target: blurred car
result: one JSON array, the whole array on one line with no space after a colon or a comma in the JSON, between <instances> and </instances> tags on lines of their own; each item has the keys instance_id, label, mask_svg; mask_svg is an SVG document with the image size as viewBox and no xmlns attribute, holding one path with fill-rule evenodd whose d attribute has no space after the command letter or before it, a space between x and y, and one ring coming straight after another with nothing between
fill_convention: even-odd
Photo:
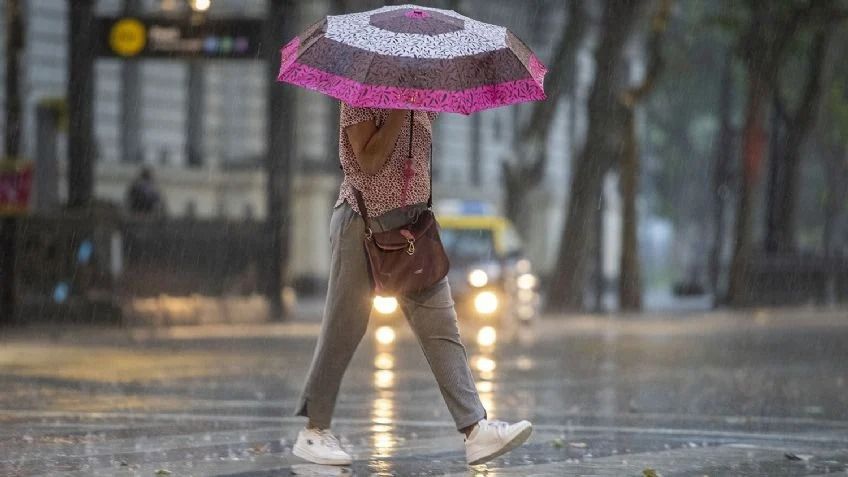
<instances>
[{"instance_id":1,"label":"blurred car","mask_svg":"<svg viewBox=\"0 0 848 477\"><path fill-rule=\"evenodd\" d=\"M496 213L492 207L481 203L463 201L440 207L437 211L440 228L441 238L451 262L451 268L448 276L459 319L478 325L502 325L507 321L530 321L536 316L538 308L537 278L532 272L531 263L524 255L520 238L508 219ZM373 303L373 316L382 323L391 323L402 314L396 298L376 296Z\"/></svg>"}]
</instances>

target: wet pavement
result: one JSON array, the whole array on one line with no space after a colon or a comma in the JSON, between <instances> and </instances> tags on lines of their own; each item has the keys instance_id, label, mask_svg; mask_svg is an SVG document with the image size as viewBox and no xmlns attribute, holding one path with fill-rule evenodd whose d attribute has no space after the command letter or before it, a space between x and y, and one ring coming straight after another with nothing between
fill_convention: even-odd
<instances>
[{"instance_id":1,"label":"wet pavement","mask_svg":"<svg viewBox=\"0 0 848 477\"><path fill-rule=\"evenodd\" d=\"M196 475L263 476L297 475L626 476L656 475L671 476L786 476L848 475L848 310L788 310L629 317L576 316L542 320L530 326L481 331L477 325L463 324L463 335L482 399L492 417L509 420L529 418L536 430L525 446L485 466L466 467L462 440L454 428L422 353L405 323L392 323L393 332L379 331L376 321L360 347L343 384L334 427L357 461L348 469L310 465L291 455L291 446L303 419L290 417L312 353L319 324L309 321L275 325L210 326L152 329L0 330L0 476L37 475L72 476Z\"/></svg>"}]
</instances>

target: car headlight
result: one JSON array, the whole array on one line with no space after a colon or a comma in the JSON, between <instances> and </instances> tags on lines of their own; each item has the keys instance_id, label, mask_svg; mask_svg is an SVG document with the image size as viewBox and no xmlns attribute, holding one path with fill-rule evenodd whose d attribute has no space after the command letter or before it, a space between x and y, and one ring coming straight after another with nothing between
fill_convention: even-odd
<instances>
[{"instance_id":1,"label":"car headlight","mask_svg":"<svg viewBox=\"0 0 848 477\"><path fill-rule=\"evenodd\" d=\"M398 310L398 303L395 297L389 297L375 296L373 300L373 304L374 308L378 313L385 314L391 314Z\"/></svg>"},{"instance_id":2,"label":"car headlight","mask_svg":"<svg viewBox=\"0 0 848 477\"><path fill-rule=\"evenodd\" d=\"M480 269L475 269L469 273L468 278L468 282L474 287L479 288L483 287L487 285L489 281L489 277L487 273Z\"/></svg>"},{"instance_id":3,"label":"car headlight","mask_svg":"<svg viewBox=\"0 0 848 477\"><path fill-rule=\"evenodd\" d=\"M493 292L487 291L479 293L475 298L474 303L476 311L482 314L492 314L498 309L498 297Z\"/></svg>"},{"instance_id":4,"label":"car headlight","mask_svg":"<svg viewBox=\"0 0 848 477\"><path fill-rule=\"evenodd\" d=\"M526 290L531 290L536 287L537 282L537 278L533 274L529 273L524 273L518 277L517 281L517 285L519 289Z\"/></svg>"}]
</instances>

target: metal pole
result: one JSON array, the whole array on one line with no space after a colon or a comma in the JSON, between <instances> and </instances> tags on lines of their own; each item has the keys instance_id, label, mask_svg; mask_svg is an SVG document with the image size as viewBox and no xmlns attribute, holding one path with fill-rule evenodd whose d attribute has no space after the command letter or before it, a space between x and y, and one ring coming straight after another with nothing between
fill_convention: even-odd
<instances>
[{"instance_id":1,"label":"metal pole","mask_svg":"<svg viewBox=\"0 0 848 477\"><path fill-rule=\"evenodd\" d=\"M268 70L267 147L265 163L267 178L267 215L266 224L269 241L269 252L265 293L270 305L271 319L278 321L285 319L285 310L283 306L281 294L288 262L290 220L291 170L291 155L293 140L293 95L290 87L276 82L280 61L279 47L294 36L294 22L296 18L296 0L269 0L265 28L263 46Z\"/></svg>"},{"instance_id":2,"label":"metal pole","mask_svg":"<svg viewBox=\"0 0 848 477\"><path fill-rule=\"evenodd\" d=\"M471 115L471 148L470 177L471 183L476 187L481 186L482 170L482 128L481 113Z\"/></svg>"},{"instance_id":3,"label":"metal pole","mask_svg":"<svg viewBox=\"0 0 848 477\"><path fill-rule=\"evenodd\" d=\"M205 94L205 68L202 60L190 60L188 67L188 100L186 130L186 157L189 167L201 167L204 163L204 140Z\"/></svg>"},{"instance_id":4,"label":"metal pole","mask_svg":"<svg viewBox=\"0 0 848 477\"><path fill-rule=\"evenodd\" d=\"M22 126L20 88L20 57L23 51L24 39L22 12L22 3L18 0L7 0L5 16L7 24L6 33L6 74L5 91L6 109L4 147L7 160L16 161L20 153L20 133ZM11 216L3 218L0 230L0 325L13 323L16 315L16 286L15 267L16 257L17 219Z\"/></svg>"},{"instance_id":5,"label":"metal pole","mask_svg":"<svg viewBox=\"0 0 848 477\"><path fill-rule=\"evenodd\" d=\"M36 141L35 164L35 200L30 209L43 213L55 212L59 205L58 194L58 145L59 113L55 107L48 104L40 104L36 109Z\"/></svg>"},{"instance_id":6,"label":"metal pole","mask_svg":"<svg viewBox=\"0 0 848 477\"><path fill-rule=\"evenodd\" d=\"M121 161L128 162L140 162L144 159L140 140L142 127L140 110L141 96L141 84L140 77L141 69L140 60L126 58L121 61L121 125L120 132L121 142L120 146L121 154ZM141 14L141 0L124 0L124 16L135 16Z\"/></svg>"},{"instance_id":7,"label":"metal pole","mask_svg":"<svg viewBox=\"0 0 848 477\"><path fill-rule=\"evenodd\" d=\"M93 136L93 101L94 81L93 66L94 62L92 34L93 30L93 0L67 0L70 19L69 52L69 72L67 94L69 127L68 142L69 165L68 172L68 207L73 208L85 207L90 204L93 196L93 172L95 154Z\"/></svg>"}]
</instances>

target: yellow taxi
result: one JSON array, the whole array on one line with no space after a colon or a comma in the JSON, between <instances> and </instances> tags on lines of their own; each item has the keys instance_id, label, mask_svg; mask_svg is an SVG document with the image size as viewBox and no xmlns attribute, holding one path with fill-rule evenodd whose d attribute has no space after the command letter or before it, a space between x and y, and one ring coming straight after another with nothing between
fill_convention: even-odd
<instances>
[{"instance_id":1,"label":"yellow taxi","mask_svg":"<svg viewBox=\"0 0 848 477\"><path fill-rule=\"evenodd\" d=\"M477 325L495 326L532 320L537 314L539 299L537 291L537 278L532 271L531 263L524 255L520 238L509 220L495 212L493 207L478 202L456 202L436 209L442 242L450 259L450 271L448 276L459 319ZM373 300L373 318L385 324L390 324L402 314L395 297L376 296Z\"/></svg>"}]
</instances>

